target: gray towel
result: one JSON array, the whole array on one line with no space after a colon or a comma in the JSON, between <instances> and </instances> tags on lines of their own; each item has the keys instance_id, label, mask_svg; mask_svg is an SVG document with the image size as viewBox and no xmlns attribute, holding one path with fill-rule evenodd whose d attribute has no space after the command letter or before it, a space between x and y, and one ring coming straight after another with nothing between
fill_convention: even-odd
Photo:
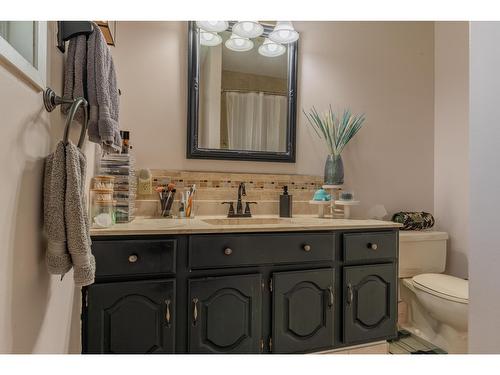
<instances>
[{"instance_id":1,"label":"gray towel","mask_svg":"<svg viewBox=\"0 0 500 375\"><path fill-rule=\"evenodd\" d=\"M94 23L94 31L89 37L87 44L87 88L89 107L89 122L88 126L89 138L92 142L100 143L104 151L111 152L120 152L121 148L121 138L119 132L118 115L119 117L119 96L114 65L111 53L103 35L98 26Z\"/></svg>"},{"instance_id":2,"label":"gray towel","mask_svg":"<svg viewBox=\"0 0 500 375\"><path fill-rule=\"evenodd\" d=\"M93 23L94 31L88 38L82 35L70 39L65 66L64 81L64 97L72 98L83 97L89 102L89 115L88 132L90 141L101 145L105 152L116 153L121 151L121 139L119 131L119 96L113 59L102 33L97 24ZM77 111L75 119L81 123L83 119L83 107ZM62 105L62 113L67 113L71 105Z\"/></svg>"},{"instance_id":3,"label":"gray towel","mask_svg":"<svg viewBox=\"0 0 500 375\"><path fill-rule=\"evenodd\" d=\"M91 252L91 242L89 232L89 226L84 189L86 169L86 158L79 148L70 142L66 145L61 141L57 146L56 151L47 157L45 168L44 195L44 219L48 242L46 257L47 268L50 274L65 275L73 266L74 270L74 280L76 286L85 286L93 283L95 275L95 259Z\"/></svg>"}]
</instances>

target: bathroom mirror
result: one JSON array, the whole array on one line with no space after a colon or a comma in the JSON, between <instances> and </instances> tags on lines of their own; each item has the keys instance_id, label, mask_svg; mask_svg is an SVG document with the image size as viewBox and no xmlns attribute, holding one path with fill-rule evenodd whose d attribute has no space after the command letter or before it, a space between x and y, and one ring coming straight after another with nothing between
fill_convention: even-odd
<instances>
[{"instance_id":1,"label":"bathroom mirror","mask_svg":"<svg viewBox=\"0 0 500 375\"><path fill-rule=\"evenodd\" d=\"M270 41L267 37L274 27L273 23L261 23L264 30L262 36L236 41L242 45L229 43L235 22L228 22L228 28L224 31L212 34L200 29L193 20L189 25L188 117L187 158L247 160L279 162L295 162L297 74L297 41L287 44L266 46Z\"/></svg>"}]
</instances>

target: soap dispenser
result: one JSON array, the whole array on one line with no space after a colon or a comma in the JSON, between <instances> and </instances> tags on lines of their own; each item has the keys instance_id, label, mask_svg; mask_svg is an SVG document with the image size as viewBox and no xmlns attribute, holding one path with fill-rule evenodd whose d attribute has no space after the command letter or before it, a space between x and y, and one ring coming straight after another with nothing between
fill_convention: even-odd
<instances>
[{"instance_id":1,"label":"soap dispenser","mask_svg":"<svg viewBox=\"0 0 500 375\"><path fill-rule=\"evenodd\" d=\"M288 186L285 185L283 188L283 194L280 195L280 199L279 214L280 217L292 217L292 196L288 194Z\"/></svg>"}]
</instances>

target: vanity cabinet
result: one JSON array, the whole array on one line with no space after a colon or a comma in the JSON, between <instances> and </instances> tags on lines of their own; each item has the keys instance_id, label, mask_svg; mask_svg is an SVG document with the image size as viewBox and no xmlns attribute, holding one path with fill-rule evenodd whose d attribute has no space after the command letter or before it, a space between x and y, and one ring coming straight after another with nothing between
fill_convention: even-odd
<instances>
[{"instance_id":1,"label":"vanity cabinet","mask_svg":"<svg viewBox=\"0 0 500 375\"><path fill-rule=\"evenodd\" d=\"M93 285L87 288L85 296L86 314L86 353L121 353L134 354L157 353L174 353L175 334L175 280L157 280L155 281L139 281L106 283Z\"/></svg>"},{"instance_id":2,"label":"vanity cabinet","mask_svg":"<svg viewBox=\"0 0 500 375\"><path fill-rule=\"evenodd\" d=\"M262 276L258 274L229 276L195 279L189 280L189 352L194 353L259 353L261 349L262 317Z\"/></svg>"},{"instance_id":3,"label":"vanity cabinet","mask_svg":"<svg viewBox=\"0 0 500 375\"><path fill-rule=\"evenodd\" d=\"M92 250L96 258L96 284L83 288L82 347L84 353L306 353L396 338L398 231L390 228L382 230L344 230L287 232L174 235L97 236L93 238Z\"/></svg>"},{"instance_id":4,"label":"vanity cabinet","mask_svg":"<svg viewBox=\"0 0 500 375\"><path fill-rule=\"evenodd\" d=\"M272 283L273 317L272 321L273 329L271 348L273 353L287 353L313 351L319 348L332 347L334 343L334 285L334 272L332 268L309 271L279 272L273 274Z\"/></svg>"}]
</instances>

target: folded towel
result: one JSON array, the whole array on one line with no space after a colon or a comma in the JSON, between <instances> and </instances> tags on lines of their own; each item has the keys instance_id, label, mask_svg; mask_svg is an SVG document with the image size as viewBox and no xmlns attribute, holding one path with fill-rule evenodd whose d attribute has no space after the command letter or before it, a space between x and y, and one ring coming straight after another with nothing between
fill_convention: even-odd
<instances>
[{"instance_id":1,"label":"folded towel","mask_svg":"<svg viewBox=\"0 0 500 375\"><path fill-rule=\"evenodd\" d=\"M46 262L49 273L59 275L63 275L69 271L72 267L71 258L67 249L66 235L64 215L66 182L66 168L65 164L66 154L64 143L62 141L58 143L55 152L47 157L45 162L44 181L44 222L48 243L47 242Z\"/></svg>"},{"instance_id":2,"label":"folded towel","mask_svg":"<svg viewBox=\"0 0 500 375\"><path fill-rule=\"evenodd\" d=\"M89 107L89 122L88 126L89 138L92 142L100 143L106 152L120 152L122 143L120 135L118 122L119 110L119 96L114 65L111 53L103 35L98 26L94 24L94 31L89 37L87 44L87 88Z\"/></svg>"},{"instance_id":3,"label":"folded towel","mask_svg":"<svg viewBox=\"0 0 500 375\"><path fill-rule=\"evenodd\" d=\"M86 205L86 200L84 192L86 169L86 157L77 146L70 142L66 146L66 188L64 212L68 247L74 270L74 280L76 286L85 286L93 283L95 275L95 259L91 252L91 241L89 231L89 223Z\"/></svg>"},{"instance_id":4,"label":"folded towel","mask_svg":"<svg viewBox=\"0 0 500 375\"><path fill-rule=\"evenodd\" d=\"M87 98L87 39L85 35L79 35L69 40L66 62L65 65L63 97L75 99L75 98L82 97ZM74 119L81 124L83 123L84 115L84 107L80 107L77 111ZM71 103L66 103L61 105L61 109L64 114L67 114L71 106Z\"/></svg>"},{"instance_id":5,"label":"folded towel","mask_svg":"<svg viewBox=\"0 0 500 375\"><path fill-rule=\"evenodd\" d=\"M99 26L93 23L94 30L88 38L83 34L70 39L65 66L64 81L64 97L71 98L84 97L89 103L89 113L88 132L90 141L101 145L105 152L116 153L121 151L121 140L118 121L119 115L119 96L113 59ZM75 119L82 124L83 118L83 107L77 111ZM68 113L70 105L62 105L62 113Z\"/></svg>"},{"instance_id":6,"label":"folded towel","mask_svg":"<svg viewBox=\"0 0 500 375\"><path fill-rule=\"evenodd\" d=\"M85 156L78 147L70 142L66 145L61 141L57 146L55 152L47 157L45 166L44 185L44 220L48 243L46 255L46 265L50 274L65 275L73 266L74 270L74 280L76 286L85 286L93 283L95 274L95 260L90 248L91 242L89 232L89 227L84 190L84 185L86 169L86 161Z\"/></svg>"}]
</instances>

